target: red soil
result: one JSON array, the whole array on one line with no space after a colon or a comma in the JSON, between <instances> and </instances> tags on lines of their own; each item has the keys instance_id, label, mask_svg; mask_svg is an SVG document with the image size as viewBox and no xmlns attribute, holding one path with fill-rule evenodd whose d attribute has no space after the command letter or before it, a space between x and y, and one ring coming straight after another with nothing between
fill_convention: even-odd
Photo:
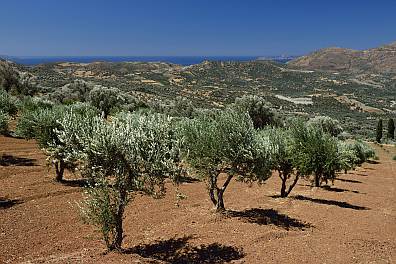
<instances>
[{"instance_id":1,"label":"red soil","mask_svg":"<svg viewBox=\"0 0 396 264\"><path fill-rule=\"evenodd\" d=\"M226 217L214 213L203 182L183 183L180 189L188 197L176 207L175 188L169 183L167 196L163 199L155 200L148 197L137 197L128 205L124 226L126 236L123 245L127 253L106 253L99 235L92 226L83 224L79 216L77 203L83 196L82 188L64 185L53 182L54 172L46 167L45 157L34 142L0 136L0 263L119 263L123 262L140 263L224 263L228 261L234 263L392 263L396 261L396 201L395 197L396 177L396 162L391 159L396 154L395 147L375 148L380 159L378 164L366 164L352 172L340 175L331 189L311 188L308 181L301 181L288 199L270 197L279 193L280 183L276 174L262 186L249 186L233 181L225 192L225 204L227 209L232 210ZM78 177L66 173L66 179Z\"/></svg>"}]
</instances>

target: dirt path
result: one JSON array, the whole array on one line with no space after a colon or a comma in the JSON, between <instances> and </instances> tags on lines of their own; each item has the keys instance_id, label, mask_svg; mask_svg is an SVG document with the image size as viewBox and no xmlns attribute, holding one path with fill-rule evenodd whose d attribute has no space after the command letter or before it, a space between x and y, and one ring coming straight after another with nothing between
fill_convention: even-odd
<instances>
[{"instance_id":1,"label":"dirt path","mask_svg":"<svg viewBox=\"0 0 396 264\"><path fill-rule=\"evenodd\" d=\"M365 164L357 170L347 174L342 174L331 189L310 188L307 181L301 181L288 199L273 198L279 191L279 180L275 175L265 185L248 187L238 182L232 182L225 195L226 206L230 211L228 217L213 214L204 184L199 182L185 183L179 188L188 198L180 202L179 208L175 204L175 188L170 184L165 199L155 200L145 197L136 197L126 211L124 247L128 249L128 254L103 254L105 250L99 236L92 227L80 222L76 203L83 197L81 187L65 186L53 182L54 173L46 167L45 157L32 141L0 137L0 263L119 263L123 262L140 263L275 263L394 263L396 259L396 162L391 159L396 152L394 147L376 148L380 159L378 164Z\"/></svg>"}]
</instances>

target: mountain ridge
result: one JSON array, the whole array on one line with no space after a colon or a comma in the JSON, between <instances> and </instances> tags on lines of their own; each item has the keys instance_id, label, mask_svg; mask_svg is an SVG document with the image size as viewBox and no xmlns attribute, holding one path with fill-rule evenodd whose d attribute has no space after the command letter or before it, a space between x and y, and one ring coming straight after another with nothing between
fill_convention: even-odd
<instances>
[{"instance_id":1,"label":"mountain ridge","mask_svg":"<svg viewBox=\"0 0 396 264\"><path fill-rule=\"evenodd\" d=\"M339 72L339 71L351 73L371 73L396 74L396 42L392 42L392 43L378 47L364 50L358 50L336 47L332 47L320 49L309 54L292 60L287 63L290 66L297 68L309 70L315 70L333 72Z\"/></svg>"}]
</instances>

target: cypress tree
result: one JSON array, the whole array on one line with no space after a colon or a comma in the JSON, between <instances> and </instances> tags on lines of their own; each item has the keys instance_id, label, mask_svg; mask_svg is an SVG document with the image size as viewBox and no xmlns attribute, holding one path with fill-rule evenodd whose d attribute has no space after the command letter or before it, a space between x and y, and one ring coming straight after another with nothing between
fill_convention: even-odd
<instances>
[{"instance_id":1,"label":"cypress tree","mask_svg":"<svg viewBox=\"0 0 396 264\"><path fill-rule=\"evenodd\" d=\"M394 121L391 117L388 122L388 133L387 137L390 139L394 139L395 126Z\"/></svg>"},{"instance_id":2,"label":"cypress tree","mask_svg":"<svg viewBox=\"0 0 396 264\"><path fill-rule=\"evenodd\" d=\"M382 123L382 119L379 119L377 127L376 141L379 143L381 143L382 135L383 126Z\"/></svg>"}]
</instances>

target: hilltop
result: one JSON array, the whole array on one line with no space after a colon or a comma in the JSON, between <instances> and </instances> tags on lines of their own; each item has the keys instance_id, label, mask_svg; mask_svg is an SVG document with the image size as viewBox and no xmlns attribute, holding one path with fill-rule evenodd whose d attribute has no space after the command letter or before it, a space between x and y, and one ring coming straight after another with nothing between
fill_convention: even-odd
<instances>
[{"instance_id":1,"label":"hilltop","mask_svg":"<svg viewBox=\"0 0 396 264\"><path fill-rule=\"evenodd\" d=\"M294 67L312 70L330 71L337 72L342 71L352 73L378 73L382 74L387 73L392 74L396 74L396 42L391 43L391 44L375 48L360 51L350 49L334 47L322 49L314 52L305 56L300 57L288 62L289 65Z\"/></svg>"}]
</instances>

